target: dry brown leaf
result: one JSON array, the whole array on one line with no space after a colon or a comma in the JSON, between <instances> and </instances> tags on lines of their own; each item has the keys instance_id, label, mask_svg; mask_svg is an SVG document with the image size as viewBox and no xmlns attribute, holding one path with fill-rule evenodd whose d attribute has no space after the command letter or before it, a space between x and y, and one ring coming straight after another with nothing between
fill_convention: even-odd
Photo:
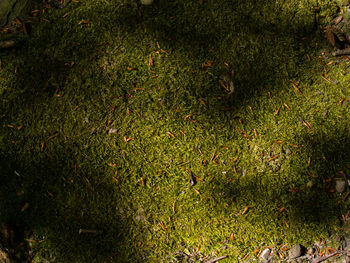
<instances>
[{"instance_id":1,"label":"dry brown leaf","mask_svg":"<svg viewBox=\"0 0 350 263\"><path fill-rule=\"evenodd\" d=\"M248 211L250 207L251 206L246 206L243 212L242 211L242 215L246 214Z\"/></svg>"},{"instance_id":2,"label":"dry brown leaf","mask_svg":"<svg viewBox=\"0 0 350 263\"><path fill-rule=\"evenodd\" d=\"M153 66L154 64L153 58L151 54L149 57L148 64L149 66Z\"/></svg>"}]
</instances>

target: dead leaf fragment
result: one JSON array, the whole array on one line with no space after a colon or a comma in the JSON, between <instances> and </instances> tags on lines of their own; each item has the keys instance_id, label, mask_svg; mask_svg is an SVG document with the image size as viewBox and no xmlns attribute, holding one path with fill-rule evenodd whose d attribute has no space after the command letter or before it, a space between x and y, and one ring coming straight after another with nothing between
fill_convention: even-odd
<instances>
[{"instance_id":1,"label":"dead leaf fragment","mask_svg":"<svg viewBox=\"0 0 350 263\"><path fill-rule=\"evenodd\" d=\"M27 202L26 202L21 209L21 212L23 212L29 208L30 204Z\"/></svg>"},{"instance_id":2,"label":"dead leaf fragment","mask_svg":"<svg viewBox=\"0 0 350 263\"><path fill-rule=\"evenodd\" d=\"M201 69L204 70L205 70L213 66L213 62L209 60L207 61L206 62L202 64Z\"/></svg>"},{"instance_id":3,"label":"dead leaf fragment","mask_svg":"<svg viewBox=\"0 0 350 263\"><path fill-rule=\"evenodd\" d=\"M167 228L163 221L162 220L159 224L164 231L168 230L167 229Z\"/></svg>"},{"instance_id":4,"label":"dead leaf fragment","mask_svg":"<svg viewBox=\"0 0 350 263\"><path fill-rule=\"evenodd\" d=\"M150 55L149 58L148 62L148 66L154 66L154 63L152 55Z\"/></svg>"},{"instance_id":5,"label":"dead leaf fragment","mask_svg":"<svg viewBox=\"0 0 350 263\"><path fill-rule=\"evenodd\" d=\"M286 227L289 228L290 226L288 222L289 221L285 221Z\"/></svg>"},{"instance_id":6,"label":"dead leaf fragment","mask_svg":"<svg viewBox=\"0 0 350 263\"><path fill-rule=\"evenodd\" d=\"M250 207L251 206L246 206L242 213L242 215L246 214L248 211Z\"/></svg>"},{"instance_id":7,"label":"dead leaf fragment","mask_svg":"<svg viewBox=\"0 0 350 263\"><path fill-rule=\"evenodd\" d=\"M293 87L301 96L302 94L302 93L298 87L298 86L293 83Z\"/></svg>"},{"instance_id":8,"label":"dead leaf fragment","mask_svg":"<svg viewBox=\"0 0 350 263\"><path fill-rule=\"evenodd\" d=\"M333 21L335 25L339 24L343 19L343 16L339 16L337 17L333 20Z\"/></svg>"},{"instance_id":9,"label":"dead leaf fragment","mask_svg":"<svg viewBox=\"0 0 350 263\"><path fill-rule=\"evenodd\" d=\"M339 99L338 105L340 105L346 98L345 97L343 98L340 100Z\"/></svg>"},{"instance_id":10,"label":"dead leaf fragment","mask_svg":"<svg viewBox=\"0 0 350 263\"><path fill-rule=\"evenodd\" d=\"M42 143L41 141L40 151L43 152L45 144L44 140Z\"/></svg>"},{"instance_id":11,"label":"dead leaf fragment","mask_svg":"<svg viewBox=\"0 0 350 263\"><path fill-rule=\"evenodd\" d=\"M123 138L126 143L127 143L133 139L133 137L127 138L125 135Z\"/></svg>"},{"instance_id":12,"label":"dead leaf fragment","mask_svg":"<svg viewBox=\"0 0 350 263\"><path fill-rule=\"evenodd\" d=\"M201 195L200 191L195 188L193 188L198 195Z\"/></svg>"},{"instance_id":13,"label":"dead leaf fragment","mask_svg":"<svg viewBox=\"0 0 350 263\"><path fill-rule=\"evenodd\" d=\"M281 108L281 105L280 105L275 112L275 116L277 116L278 115Z\"/></svg>"},{"instance_id":14,"label":"dead leaf fragment","mask_svg":"<svg viewBox=\"0 0 350 263\"><path fill-rule=\"evenodd\" d=\"M88 20L82 20L78 22L79 25L84 24L88 26L89 27L91 27L91 22Z\"/></svg>"},{"instance_id":15,"label":"dead leaf fragment","mask_svg":"<svg viewBox=\"0 0 350 263\"><path fill-rule=\"evenodd\" d=\"M279 157L279 155L276 155L272 157L267 161L269 162Z\"/></svg>"}]
</instances>

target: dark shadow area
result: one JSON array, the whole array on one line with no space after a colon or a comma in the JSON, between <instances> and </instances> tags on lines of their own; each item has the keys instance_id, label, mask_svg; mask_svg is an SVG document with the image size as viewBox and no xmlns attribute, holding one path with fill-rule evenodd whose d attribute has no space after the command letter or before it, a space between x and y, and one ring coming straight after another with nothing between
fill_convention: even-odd
<instances>
[{"instance_id":1,"label":"dark shadow area","mask_svg":"<svg viewBox=\"0 0 350 263\"><path fill-rule=\"evenodd\" d=\"M5 183L0 186L1 204L1 221L15 230L16 239L13 248L18 249L29 244L31 248L31 253L43 260L65 262L128 262L129 258L142 261L145 256L142 252L138 255L127 249L130 239L126 238L129 233L129 227L133 219L132 214L121 213L117 210L120 206L118 202L120 198L117 188L106 182L105 176L111 172L101 169L91 169L91 167L80 167L75 158L69 154L69 146L53 152L44 152L36 155L35 163L29 164L27 160L19 156L3 156L1 165L2 173L1 178ZM104 231L96 234L90 233L79 233L80 229ZM35 255L38 244L46 248L46 252L42 248L39 255ZM21 258L18 262L31 262L31 255L26 258Z\"/></svg>"}]
</instances>

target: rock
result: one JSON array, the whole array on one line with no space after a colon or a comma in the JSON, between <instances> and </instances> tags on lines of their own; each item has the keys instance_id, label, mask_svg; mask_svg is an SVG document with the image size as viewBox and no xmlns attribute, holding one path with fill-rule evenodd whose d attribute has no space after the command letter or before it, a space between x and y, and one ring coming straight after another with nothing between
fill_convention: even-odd
<instances>
[{"instance_id":1,"label":"rock","mask_svg":"<svg viewBox=\"0 0 350 263\"><path fill-rule=\"evenodd\" d=\"M303 246L299 244L297 244L293 246L289 251L289 258L293 259L296 258L297 258L303 255L304 251L305 250Z\"/></svg>"},{"instance_id":2,"label":"rock","mask_svg":"<svg viewBox=\"0 0 350 263\"><path fill-rule=\"evenodd\" d=\"M117 132L117 129L113 128L111 128L108 130L108 134L112 134Z\"/></svg>"},{"instance_id":3,"label":"rock","mask_svg":"<svg viewBox=\"0 0 350 263\"><path fill-rule=\"evenodd\" d=\"M313 247L309 247L311 248L308 248L307 253L309 255L313 255L315 253L315 249Z\"/></svg>"},{"instance_id":4,"label":"rock","mask_svg":"<svg viewBox=\"0 0 350 263\"><path fill-rule=\"evenodd\" d=\"M336 181L336 185L335 188L336 186L336 191L339 193L343 193L346 189L346 182L344 181Z\"/></svg>"},{"instance_id":5,"label":"rock","mask_svg":"<svg viewBox=\"0 0 350 263\"><path fill-rule=\"evenodd\" d=\"M145 219L144 215L144 211L141 207L140 209L138 209L135 216L135 220L138 221L143 221Z\"/></svg>"},{"instance_id":6,"label":"rock","mask_svg":"<svg viewBox=\"0 0 350 263\"><path fill-rule=\"evenodd\" d=\"M151 5L153 2L153 0L142 0L140 1L142 5Z\"/></svg>"},{"instance_id":7,"label":"rock","mask_svg":"<svg viewBox=\"0 0 350 263\"><path fill-rule=\"evenodd\" d=\"M30 4L31 1L27 0L1 0L0 3L0 27L5 25L11 20L19 16L21 16L27 11L28 11Z\"/></svg>"},{"instance_id":8,"label":"rock","mask_svg":"<svg viewBox=\"0 0 350 263\"><path fill-rule=\"evenodd\" d=\"M271 251L272 250L268 248L264 250L263 251L260 256L262 259L267 260L269 259Z\"/></svg>"}]
</instances>

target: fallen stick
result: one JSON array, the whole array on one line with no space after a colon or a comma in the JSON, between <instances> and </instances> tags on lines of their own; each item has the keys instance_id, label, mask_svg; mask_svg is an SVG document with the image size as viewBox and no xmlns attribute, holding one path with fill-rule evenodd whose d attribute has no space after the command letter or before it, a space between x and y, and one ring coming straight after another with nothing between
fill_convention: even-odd
<instances>
[{"instance_id":1,"label":"fallen stick","mask_svg":"<svg viewBox=\"0 0 350 263\"><path fill-rule=\"evenodd\" d=\"M337 56L350 55L350 49L341 49L343 50L338 50L332 53L333 56Z\"/></svg>"},{"instance_id":2,"label":"fallen stick","mask_svg":"<svg viewBox=\"0 0 350 263\"><path fill-rule=\"evenodd\" d=\"M206 262L207 263L214 263L218 261L226 258L227 256L226 254L225 256L217 257L219 258L212 259Z\"/></svg>"},{"instance_id":3,"label":"fallen stick","mask_svg":"<svg viewBox=\"0 0 350 263\"><path fill-rule=\"evenodd\" d=\"M102 230L88 229L79 229L79 234L93 234L97 235L98 234L102 234L103 232Z\"/></svg>"},{"instance_id":4,"label":"fallen stick","mask_svg":"<svg viewBox=\"0 0 350 263\"><path fill-rule=\"evenodd\" d=\"M8 40L4 41L0 41L0 49L3 49L12 47L16 44L15 41L11 40Z\"/></svg>"},{"instance_id":5,"label":"fallen stick","mask_svg":"<svg viewBox=\"0 0 350 263\"><path fill-rule=\"evenodd\" d=\"M331 257L341 254L346 255L348 254L348 252L343 250L338 250L340 251L337 251L333 253L323 257L316 259L313 261L311 262L314 263L319 263L324 261L330 258Z\"/></svg>"}]
</instances>

